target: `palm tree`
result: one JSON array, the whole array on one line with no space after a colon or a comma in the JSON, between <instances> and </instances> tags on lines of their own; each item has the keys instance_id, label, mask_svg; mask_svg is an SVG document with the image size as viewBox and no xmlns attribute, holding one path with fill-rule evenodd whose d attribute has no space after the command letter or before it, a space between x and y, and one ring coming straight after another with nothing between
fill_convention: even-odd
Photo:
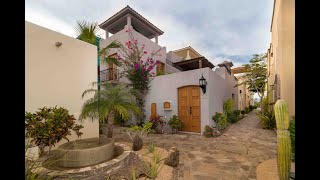
<instances>
[{"instance_id":1,"label":"palm tree","mask_svg":"<svg viewBox=\"0 0 320 180\"><path fill-rule=\"evenodd\" d=\"M82 40L83 41L87 42L91 44L96 45L96 37L97 37L96 33L97 33L99 29L98 27L98 23L96 22L91 23L87 21L83 20L81 21L77 21L77 27L76 25L75 30L77 34L78 39Z\"/></svg>"},{"instance_id":2,"label":"palm tree","mask_svg":"<svg viewBox=\"0 0 320 180\"><path fill-rule=\"evenodd\" d=\"M130 112L137 114L141 114L139 107L135 104L135 100L130 92L130 89L123 84L119 84L115 85L114 84L106 83L101 84L101 91L93 88L98 83L94 82L96 83L92 83L92 88L84 91L82 95L82 98L88 94L95 93L93 97L89 99L83 104L81 112L79 119L81 120L85 119L89 117L94 118L98 118L102 123L107 119L108 126L108 130L107 137L112 138L113 132L113 127L115 116L116 114L120 115L123 119L128 120L130 117Z\"/></svg>"}]
</instances>

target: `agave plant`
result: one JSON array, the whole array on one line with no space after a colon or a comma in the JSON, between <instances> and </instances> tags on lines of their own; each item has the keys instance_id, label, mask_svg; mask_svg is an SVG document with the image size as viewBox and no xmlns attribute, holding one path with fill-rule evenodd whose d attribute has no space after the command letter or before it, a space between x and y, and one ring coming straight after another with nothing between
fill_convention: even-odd
<instances>
[{"instance_id":1,"label":"agave plant","mask_svg":"<svg viewBox=\"0 0 320 180\"><path fill-rule=\"evenodd\" d=\"M260 118L264 127L264 128L269 129L274 129L276 127L276 123L275 114L271 111L265 111L264 114L260 113L257 113L257 114Z\"/></svg>"},{"instance_id":2,"label":"agave plant","mask_svg":"<svg viewBox=\"0 0 320 180\"><path fill-rule=\"evenodd\" d=\"M82 120L88 118L96 118L103 122L107 119L108 126L108 130L107 137L112 138L113 132L113 127L115 115L116 113L126 120L130 119L130 112L137 114L141 114L140 110L136 104L132 95L130 92L130 89L123 84L117 84L117 85L106 83L100 83L101 87L101 91L94 88L98 83L94 82L96 83L92 83L92 88L84 91L82 98L91 93L94 93L94 96L86 101L83 105L79 119Z\"/></svg>"}]
</instances>

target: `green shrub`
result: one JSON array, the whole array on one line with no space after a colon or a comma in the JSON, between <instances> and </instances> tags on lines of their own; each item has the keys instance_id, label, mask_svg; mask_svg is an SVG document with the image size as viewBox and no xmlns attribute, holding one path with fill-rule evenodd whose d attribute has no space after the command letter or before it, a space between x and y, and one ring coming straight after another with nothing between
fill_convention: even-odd
<instances>
[{"instance_id":1,"label":"green shrub","mask_svg":"<svg viewBox=\"0 0 320 180\"><path fill-rule=\"evenodd\" d=\"M237 117L237 119L240 115L241 111L239 110L234 110L233 112Z\"/></svg>"},{"instance_id":2,"label":"green shrub","mask_svg":"<svg viewBox=\"0 0 320 180\"><path fill-rule=\"evenodd\" d=\"M244 115L242 114L246 114L246 112L243 108L243 110L241 110L241 114Z\"/></svg>"},{"instance_id":3,"label":"green shrub","mask_svg":"<svg viewBox=\"0 0 320 180\"><path fill-rule=\"evenodd\" d=\"M273 111L268 111L264 112L264 114L258 113L258 115L260 118L262 122L263 128L268 129L274 129L276 126L276 121L275 116Z\"/></svg>"},{"instance_id":4,"label":"green shrub","mask_svg":"<svg viewBox=\"0 0 320 180\"><path fill-rule=\"evenodd\" d=\"M205 129L203 135L208 138L209 137L213 137L213 128L207 125L206 125L204 129Z\"/></svg>"},{"instance_id":5,"label":"green shrub","mask_svg":"<svg viewBox=\"0 0 320 180\"><path fill-rule=\"evenodd\" d=\"M173 115L172 119L171 117L170 120L168 122L169 126L176 132L176 130L181 130L181 129L183 126L183 122L179 119L177 115Z\"/></svg>"},{"instance_id":6,"label":"green shrub","mask_svg":"<svg viewBox=\"0 0 320 180\"><path fill-rule=\"evenodd\" d=\"M216 112L214 116L212 116L212 120L215 120L213 121L218 122L222 116L222 112L218 112L220 113Z\"/></svg>"},{"instance_id":7,"label":"green shrub","mask_svg":"<svg viewBox=\"0 0 320 180\"><path fill-rule=\"evenodd\" d=\"M59 142L63 139L70 140L66 137L71 134L71 130L73 130L79 138L83 133L79 131L84 126L75 124L76 120L73 115L69 115L69 111L61 107L57 108L58 107L52 107L50 108L44 107L38 109L40 110L34 113L26 112L25 115L25 123L26 137L32 138L31 142L38 146L40 151L40 155L42 155L46 146L49 146L48 154L50 151L52 146Z\"/></svg>"},{"instance_id":8,"label":"green shrub","mask_svg":"<svg viewBox=\"0 0 320 180\"><path fill-rule=\"evenodd\" d=\"M295 117L292 117L292 120L290 122L289 129L291 141L292 155L292 160L295 161Z\"/></svg>"},{"instance_id":9,"label":"green shrub","mask_svg":"<svg viewBox=\"0 0 320 180\"><path fill-rule=\"evenodd\" d=\"M229 123L233 123L237 122L238 119L236 118L238 118L236 114L233 112L232 112L227 115L228 121Z\"/></svg>"},{"instance_id":10,"label":"green shrub","mask_svg":"<svg viewBox=\"0 0 320 180\"><path fill-rule=\"evenodd\" d=\"M252 106L254 107L252 108L257 109L257 106L255 105Z\"/></svg>"},{"instance_id":11,"label":"green shrub","mask_svg":"<svg viewBox=\"0 0 320 180\"><path fill-rule=\"evenodd\" d=\"M270 107L268 97L265 97L262 101L263 108L262 106L263 110L261 111L264 113L265 112L269 112L270 111ZM271 111L273 111L272 109Z\"/></svg>"},{"instance_id":12,"label":"green shrub","mask_svg":"<svg viewBox=\"0 0 320 180\"><path fill-rule=\"evenodd\" d=\"M255 101L254 104L254 106L259 107L260 107L260 102Z\"/></svg>"},{"instance_id":13,"label":"green shrub","mask_svg":"<svg viewBox=\"0 0 320 180\"><path fill-rule=\"evenodd\" d=\"M122 126L124 126L124 125L126 121L122 116L117 113L115 115L115 124Z\"/></svg>"},{"instance_id":14,"label":"green shrub","mask_svg":"<svg viewBox=\"0 0 320 180\"><path fill-rule=\"evenodd\" d=\"M225 114L231 113L232 110L234 106L234 103L232 99L230 98L229 98L224 102L223 107L223 109Z\"/></svg>"},{"instance_id":15,"label":"green shrub","mask_svg":"<svg viewBox=\"0 0 320 180\"><path fill-rule=\"evenodd\" d=\"M249 107L245 107L244 109L246 114L248 114L250 111Z\"/></svg>"},{"instance_id":16,"label":"green shrub","mask_svg":"<svg viewBox=\"0 0 320 180\"><path fill-rule=\"evenodd\" d=\"M249 109L251 112L254 108L252 105L249 105Z\"/></svg>"}]
</instances>

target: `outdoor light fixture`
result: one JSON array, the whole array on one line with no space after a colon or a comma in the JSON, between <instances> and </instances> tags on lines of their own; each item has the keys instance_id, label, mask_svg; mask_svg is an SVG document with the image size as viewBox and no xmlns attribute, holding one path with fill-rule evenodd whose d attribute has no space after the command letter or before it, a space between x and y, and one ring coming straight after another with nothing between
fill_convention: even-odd
<instances>
[{"instance_id":1,"label":"outdoor light fixture","mask_svg":"<svg viewBox=\"0 0 320 180\"><path fill-rule=\"evenodd\" d=\"M59 41L55 43L56 47L60 47L62 44L62 42L59 42Z\"/></svg>"},{"instance_id":2,"label":"outdoor light fixture","mask_svg":"<svg viewBox=\"0 0 320 180\"><path fill-rule=\"evenodd\" d=\"M203 73L202 76L199 80L199 86L202 90L204 95L206 92L206 88L207 82L205 78L203 77Z\"/></svg>"}]
</instances>

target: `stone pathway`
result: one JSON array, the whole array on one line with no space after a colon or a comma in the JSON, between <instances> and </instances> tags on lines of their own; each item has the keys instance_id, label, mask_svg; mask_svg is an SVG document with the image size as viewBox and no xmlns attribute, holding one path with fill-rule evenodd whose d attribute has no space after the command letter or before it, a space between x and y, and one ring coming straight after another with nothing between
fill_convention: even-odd
<instances>
[{"instance_id":1,"label":"stone pathway","mask_svg":"<svg viewBox=\"0 0 320 180\"><path fill-rule=\"evenodd\" d=\"M192 134L181 133L175 134L151 134L144 140L146 145L151 141L157 142L157 146L167 149L175 145L180 151L180 162L178 166L175 170L176 179L199 180L238 180L236 179L251 180L256 179L256 167L263 161L276 157L276 133L272 130L264 130L259 125L259 119L256 114L259 110L254 110L246 117L234 124L222 135L216 138L206 138L203 136ZM114 137L119 141L128 141L130 140L126 134L121 131L121 127L114 130Z\"/></svg>"}]
</instances>

